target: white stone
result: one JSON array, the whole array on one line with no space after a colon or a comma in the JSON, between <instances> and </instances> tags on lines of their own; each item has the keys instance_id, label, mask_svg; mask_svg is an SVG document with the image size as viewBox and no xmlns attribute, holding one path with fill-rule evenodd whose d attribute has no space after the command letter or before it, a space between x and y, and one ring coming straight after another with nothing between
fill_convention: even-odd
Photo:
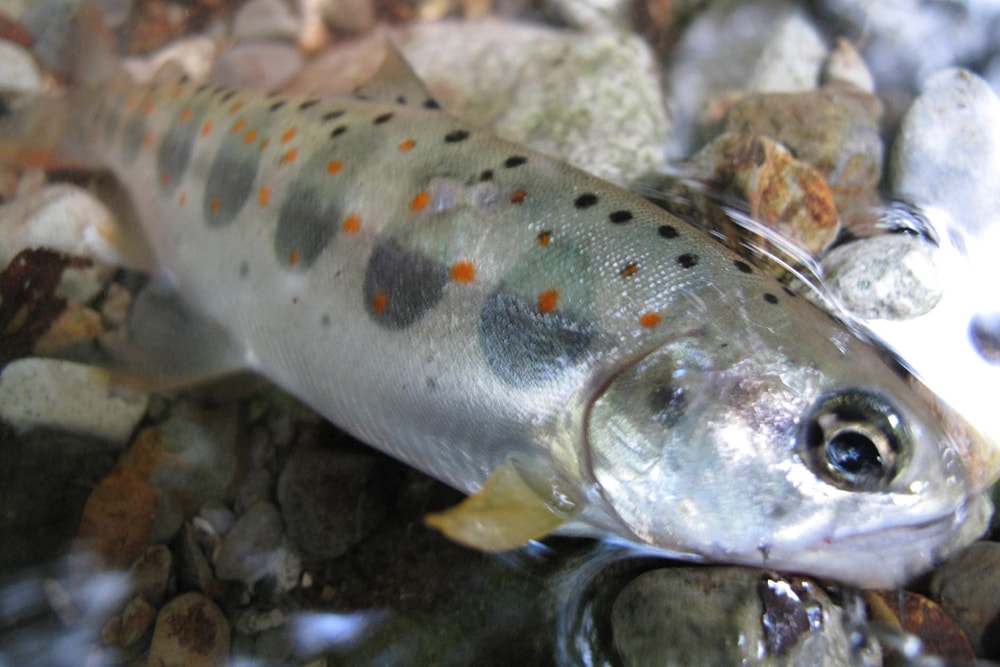
<instances>
[{"instance_id":1,"label":"white stone","mask_svg":"<svg viewBox=\"0 0 1000 667\"><path fill-rule=\"evenodd\" d=\"M176 68L194 81L201 81L205 80L212 66L218 51L217 41L208 36L196 35L178 39L149 56L144 58L124 58L124 65L130 76L138 82L148 82L153 80L160 71L169 68Z\"/></svg>"},{"instance_id":2,"label":"white stone","mask_svg":"<svg viewBox=\"0 0 1000 667\"><path fill-rule=\"evenodd\" d=\"M262 40L271 40L276 39L294 41L299 36L301 20L292 13L288 5L281 0L250 0L241 6L234 17L232 32L234 37L239 41Z\"/></svg>"},{"instance_id":3,"label":"white stone","mask_svg":"<svg viewBox=\"0 0 1000 667\"><path fill-rule=\"evenodd\" d=\"M43 427L91 436L124 446L144 413L148 400L147 396L114 384L106 370L60 360L36 358L23 358L10 363L0 375L0 418L20 432Z\"/></svg>"},{"instance_id":4,"label":"white stone","mask_svg":"<svg viewBox=\"0 0 1000 667\"><path fill-rule=\"evenodd\" d=\"M41 76L38 68L29 52L20 46L4 40L0 40L0 89L10 91L30 93L38 91L41 86Z\"/></svg>"}]
</instances>

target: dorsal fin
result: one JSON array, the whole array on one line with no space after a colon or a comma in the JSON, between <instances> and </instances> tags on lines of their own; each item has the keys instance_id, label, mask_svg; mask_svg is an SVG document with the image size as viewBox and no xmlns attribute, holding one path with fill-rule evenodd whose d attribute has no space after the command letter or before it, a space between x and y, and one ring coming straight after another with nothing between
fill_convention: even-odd
<instances>
[{"instance_id":1,"label":"dorsal fin","mask_svg":"<svg viewBox=\"0 0 1000 667\"><path fill-rule=\"evenodd\" d=\"M394 104L431 109L438 109L440 106L392 41L386 38L385 56L379 68L371 79L356 90L355 95L368 101L389 104Z\"/></svg>"}]
</instances>

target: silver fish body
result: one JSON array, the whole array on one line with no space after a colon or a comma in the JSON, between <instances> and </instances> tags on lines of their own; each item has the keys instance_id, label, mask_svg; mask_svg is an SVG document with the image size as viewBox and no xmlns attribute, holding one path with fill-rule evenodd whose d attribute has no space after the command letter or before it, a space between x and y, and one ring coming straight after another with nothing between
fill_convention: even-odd
<instances>
[{"instance_id":1,"label":"silver fish body","mask_svg":"<svg viewBox=\"0 0 1000 667\"><path fill-rule=\"evenodd\" d=\"M622 539L687 557L800 571L865 586L895 586L975 539L985 528L992 508L969 472L965 450L896 365L875 346L691 227L631 193L409 99L389 105L350 98L298 99L182 83L140 87L122 83L72 92L57 105L31 107L28 112L65 119L53 152L70 161L111 171L131 195L158 264L187 304L224 328L243 350L245 362L357 437L467 493L479 492L494 471L513 461L551 506L566 510L565 531Z\"/></svg>"}]
</instances>

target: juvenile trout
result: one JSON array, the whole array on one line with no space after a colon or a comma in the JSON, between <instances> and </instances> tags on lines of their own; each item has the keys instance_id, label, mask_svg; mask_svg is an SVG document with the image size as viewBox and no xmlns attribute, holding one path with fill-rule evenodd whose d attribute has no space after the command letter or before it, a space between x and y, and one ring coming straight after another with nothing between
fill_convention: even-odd
<instances>
[{"instance_id":1,"label":"juvenile trout","mask_svg":"<svg viewBox=\"0 0 1000 667\"><path fill-rule=\"evenodd\" d=\"M553 531L618 538L682 557L798 571L861 586L897 586L980 536L992 510L967 444L943 426L930 402L885 352L692 227L626 190L469 125L440 110L393 54L363 96L319 99L267 95L185 81L138 86L119 78L97 79L8 111L0 121L0 156L7 161L109 170L129 194L158 267L185 303L236 343L242 363L284 387L354 436L474 496L428 521L459 541L486 549L511 548Z\"/></svg>"}]
</instances>

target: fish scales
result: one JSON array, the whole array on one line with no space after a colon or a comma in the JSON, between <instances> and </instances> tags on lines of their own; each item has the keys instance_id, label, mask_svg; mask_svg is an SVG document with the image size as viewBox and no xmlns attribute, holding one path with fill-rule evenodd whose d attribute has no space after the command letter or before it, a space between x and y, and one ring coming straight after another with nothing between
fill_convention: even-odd
<instances>
[{"instance_id":1,"label":"fish scales","mask_svg":"<svg viewBox=\"0 0 1000 667\"><path fill-rule=\"evenodd\" d=\"M432 522L454 538L485 549L514 546L558 528L573 533L614 537L686 557L803 571L859 585L893 586L930 566L983 533L992 507L966 468L969 448L934 418L935 406L880 349L692 227L623 189L453 118L428 100L286 97L183 82L143 86L114 82L38 102L0 121L0 155L16 163L41 150L57 162L110 170L129 192L158 265L187 304L225 329L241 348L245 362L362 440L474 496Z\"/></svg>"}]
</instances>

